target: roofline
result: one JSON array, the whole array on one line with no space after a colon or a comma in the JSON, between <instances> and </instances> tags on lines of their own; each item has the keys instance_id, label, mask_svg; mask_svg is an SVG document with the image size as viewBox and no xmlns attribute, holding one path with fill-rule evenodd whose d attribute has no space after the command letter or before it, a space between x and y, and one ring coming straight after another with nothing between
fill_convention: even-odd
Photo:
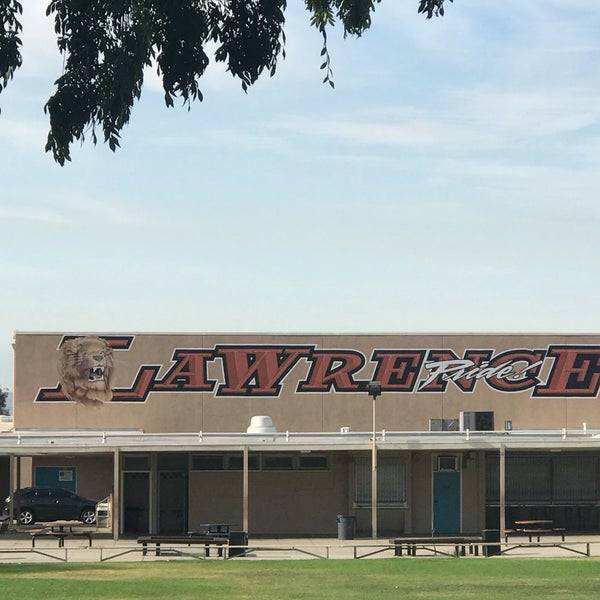
<instances>
[{"instance_id":1,"label":"roofline","mask_svg":"<svg viewBox=\"0 0 600 600\"><path fill-rule=\"evenodd\" d=\"M485 336L599 336L599 332L531 331L401 331L303 331L258 331L252 330L230 331L134 331L121 329L116 331L94 330L56 331L32 331L14 330L12 335L88 335L92 333L107 335L120 335L124 333L133 335L186 336L241 336L245 335L258 336L271 336L275 335L288 336L405 336L468 336L472 335Z\"/></svg>"},{"instance_id":2,"label":"roofline","mask_svg":"<svg viewBox=\"0 0 600 600\"><path fill-rule=\"evenodd\" d=\"M110 454L116 451L146 452L163 451L209 452L240 451L247 447L250 451L278 452L291 451L364 451L372 449L372 432L281 432L267 434L198 432L180 433L148 433L132 430L22 430L0 434L0 455L71 454ZM600 450L600 430L528 430L488 432L399 432L377 431L377 446L378 450L460 452L492 450L531 450L549 451Z\"/></svg>"}]
</instances>

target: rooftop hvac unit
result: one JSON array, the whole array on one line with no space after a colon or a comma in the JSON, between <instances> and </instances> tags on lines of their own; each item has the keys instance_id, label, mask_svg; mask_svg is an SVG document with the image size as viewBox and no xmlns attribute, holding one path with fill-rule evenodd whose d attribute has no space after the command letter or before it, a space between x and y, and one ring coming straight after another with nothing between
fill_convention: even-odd
<instances>
[{"instance_id":1,"label":"rooftop hvac unit","mask_svg":"<svg viewBox=\"0 0 600 600\"><path fill-rule=\"evenodd\" d=\"M471 431L494 431L494 412L490 411L464 411L460 413L460 431L470 430Z\"/></svg>"},{"instance_id":2,"label":"rooftop hvac unit","mask_svg":"<svg viewBox=\"0 0 600 600\"><path fill-rule=\"evenodd\" d=\"M273 434L277 432L273 424L271 417L267 416L252 416L250 425L247 429L247 433L258 434Z\"/></svg>"}]
</instances>

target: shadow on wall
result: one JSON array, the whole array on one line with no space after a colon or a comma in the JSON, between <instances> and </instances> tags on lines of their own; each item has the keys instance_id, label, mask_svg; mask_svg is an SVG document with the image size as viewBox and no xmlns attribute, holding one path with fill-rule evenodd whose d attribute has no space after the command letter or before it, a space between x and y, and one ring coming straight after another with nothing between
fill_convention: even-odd
<instances>
[{"instance_id":1,"label":"shadow on wall","mask_svg":"<svg viewBox=\"0 0 600 600\"><path fill-rule=\"evenodd\" d=\"M10 490L10 458L7 456L0 456L0 500L1 504L0 513L4 507L4 499L9 496Z\"/></svg>"}]
</instances>

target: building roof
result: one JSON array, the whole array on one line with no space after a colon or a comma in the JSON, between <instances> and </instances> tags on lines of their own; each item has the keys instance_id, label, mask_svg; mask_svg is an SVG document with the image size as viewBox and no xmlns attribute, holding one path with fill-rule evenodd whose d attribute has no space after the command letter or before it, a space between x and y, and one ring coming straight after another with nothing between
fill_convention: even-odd
<instances>
[{"instance_id":1,"label":"building roof","mask_svg":"<svg viewBox=\"0 0 600 600\"><path fill-rule=\"evenodd\" d=\"M118 450L127 452L188 451L206 452L240 451L247 446L250 451L364 451L372 448L372 432L357 432L343 430L339 432L279 432L266 434L197 432L183 433L145 433L140 430L74 430L24 429L0 434L0 455L15 455L103 453L112 453ZM451 452L485 450L517 450L564 451L600 449L600 430L581 429L573 430L519 430L513 431L401 432L377 431L377 446L379 450L430 451Z\"/></svg>"}]
</instances>

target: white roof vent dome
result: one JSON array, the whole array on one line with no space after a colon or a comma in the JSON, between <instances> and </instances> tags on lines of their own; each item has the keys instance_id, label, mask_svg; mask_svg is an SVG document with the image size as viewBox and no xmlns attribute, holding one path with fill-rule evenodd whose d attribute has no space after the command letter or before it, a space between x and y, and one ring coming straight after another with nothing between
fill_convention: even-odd
<instances>
[{"instance_id":1,"label":"white roof vent dome","mask_svg":"<svg viewBox=\"0 0 600 600\"><path fill-rule=\"evenodd\" d=\"M247 429L247 433L264 434L273 434L277 432L273 424L271 417L267 416L253 416L251 419L250 425Z\"/></svg>"}]
</instances>

